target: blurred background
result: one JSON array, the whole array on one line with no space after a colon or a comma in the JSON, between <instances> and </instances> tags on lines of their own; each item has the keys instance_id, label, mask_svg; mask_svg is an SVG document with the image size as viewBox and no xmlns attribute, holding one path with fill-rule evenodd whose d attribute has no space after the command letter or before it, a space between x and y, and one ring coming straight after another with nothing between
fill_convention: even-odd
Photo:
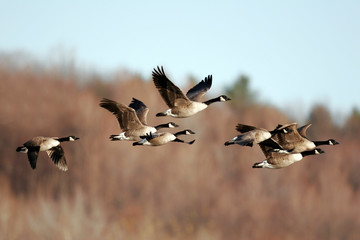
<instances>
[{"instance_id":1,"label":"blurred background","mask_svg":"<svg viewBox=\"0 0 360 240\"><path fill-rule=\"evenodd\" d=\"M351 1L304 1L291 3L280 1L226 1L182 1L178 3L163 1L64 1L56 3L45 1L21 1L1 2L0 15L0 102L0 239L278 239L360 239L360 233L360 147L360 100L358 93L360 88L359 3ZM235 124L242 123L270 129L287 122L313 123L308 132L310 140L336 139L341 145L321 147L326 153L319 156L311 156L287 168L278 170L252 169L253 163L265 159L259 147L224 146L224 142L237 135ZM181 126L174 131L190 128L194 131L196 142L192 145L173 143L160 147L133 147L131 142L109 142L108 135L120 133L117 121L112 114L97 105L103 96L128 105L133 97L140 99L150 108L148 123L152 125L173 121ZM163 65L168 77L185 91L209 74L213 74L213 85L204 100L226 93L233 101L215 105L188 119L155 118L156 113L167 108L151 80L151 70L158 65ZM31 169L26 155L14 151L32 136L47 136L78 136L80 141L63 144L69 167L68 173L58 170L44 152L40 154L36 170Z\"/></svg>"}]
</instances>

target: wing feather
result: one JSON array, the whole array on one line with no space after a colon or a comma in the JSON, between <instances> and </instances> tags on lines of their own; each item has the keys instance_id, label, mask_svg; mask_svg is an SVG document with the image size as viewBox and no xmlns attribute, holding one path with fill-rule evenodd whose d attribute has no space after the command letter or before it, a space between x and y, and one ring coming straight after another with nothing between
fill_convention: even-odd
<instances>
[{"instance_id":1,"label":"wing feather","mask_svg":"<svg viewBox=\"0 0 360 240\"><path fill-rule=\"evenodd\" d=\"M149 108L141 101L135 98L133 98L131 103L130 103L129 107L134 109L135 110L137 115L139 119L142 124L147 125L147 115L149 111Z\"/></svg>"},{"instance_id":2,"label":"wing feather","mask_svg":"<svg viewBox=\"0 0 360 240\"><path fill-rule=\"evenodd\" d=\"M28 148L28 152L27 153L29 162L32 169L35 169L36 167L36 165L37 161L40 148L41 147L37 146L35 147L26 147Z\"/></svg>"},{"instance_id":3,"label":"wing feather","mask_svg":"<svg viewBox=\"0 0 360 240\"><path fill-rule=\"evenodd\" d=\"M178 99L182 99L186 101L186 102L190 102L190 99L186 96L184 94L179 88L168 79L162 67L160 68L158 65L157 70L155 67L152 73L153 81L161 96L167 105L171 108L175 107L176 102Z\"/></svg>"},{"instance_id":4,"label":"wing feather","mask_svg":"<svg viewBox=\"0 0 360 240\"><path fill-rule=\"evenodd\" d=\"M117 102L109 99L103 98L100 103L100 106L104 108L113 113L116 117L119 123L121 129L125 131L129 129L134 129L142 127L143 125L140 121L134 109L132 108Z\"/></svg>"},{"instance_id":5,"label":"wing feather","mask_svg":"<svg viewBox=\"0 0 360 240\"><path fill-rule=\"evenodd\" d=\"M236 126L236 130L240 132L241 133L243 133L251 131L257 129L256 127L248 125L243 124L239 124Z\"/></svg>"},{"instance_id":6,"label":"wing feather","mask_svg":"<svg viewBox=\"0 0 360 240\"><path fill-rule=\"evenodd\" d=\"M62 145L58 145L46 151L48 155L52 160L57 167L61 170L63 171L67 171L68 169L68 168L63 148L60 146Z\"/></svg>"},{"instance_id":7,"label":"wing feather","mask_svg":"<svg viewBox=\"0 0 360 240\"><path fill-rule=\"evenodd\" d=\"M199 101L202 96L211 88L212 82L212 75L208 75L205 79L200 82L188 91L186 95L190 100L195 101Z\"/></svg>"},{"instance_id":8,"label":"wing feather","mask_svg":"<svg viewBox=\"0 0 360 240\"><path fill-rule=\"evenodd\" d=\"M297 129L299 133L302 137L307 138L307 133L306 135L307 129L313 124L309 123L311 124L307 124L301 127L300 127Z\"/></svg>"}]
</instances>

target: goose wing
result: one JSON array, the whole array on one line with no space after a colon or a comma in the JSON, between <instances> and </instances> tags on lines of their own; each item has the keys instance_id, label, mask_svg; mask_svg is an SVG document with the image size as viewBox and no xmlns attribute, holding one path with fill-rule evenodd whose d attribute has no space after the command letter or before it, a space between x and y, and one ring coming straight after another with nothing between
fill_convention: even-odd
<instances>
[{"instance_id":1,"label":"goose wing","mask_svg":"<svg viewBox=\"0 0 360 240\"><path fill-rule=\"evenodd\" d=\"M236 126L236 130L241 133L243 133L251 131L257 129L256 127L248 125L243 124L239 124Z\"/></svg>"},{"instance_id":2,"label":"goose wing","mask_svg":"<svg viewBox=\"0 0 360 240\"><path fill-rule=\"evenodd\" d=\"M100 106L104 108L113 113L116 117L119 123L121 129L125 131L129 129L136 129L142 127L143 125L138 118L134 109L122 104L118 103L115 101L109 99L103 98L100 103Z\"/></svg>"},{"instance_id":3,"label":"goose wing","mask_svg":"<svg viewBox=\"0 0 360 240\"><path fill-rule=\"evenodd\" d=\"M41 147L37 146L35 147L26 147L28 148L28 152L27 153L29 162L32 169L35 169L36 167L36 165L37 161L40 148Z\"/></svg>"},{"instance_id":4,"label":"goose wing","mask_svg":"<svg viewBox=\"0 0 360 240\"><path fill-rule=\"evenodd\" d=\"M160 136L162 134L157 132L153 133L149 132L151 133L147 133L145 136L141 136L141 138L145 138L148 142L149 141Z\"/></svg>"},{"instance_id":5,"label":"goose wing","mask_svg":"<svg viewBox=\"0 0 360 240\"><path fill-rule=\"evenodd\" d=\"M68 168L63 148L59 145L58 145L46 151L48 155L52 160L55 165L61 170L63 171L67 171L68 169Z\"/></svg>"},{"instance_id":6,"label":"goose wing","mask_svg":"<svg viewBox=\"0 0 360 240\"><path fill-rule=\"evenodd\" d=\"M186 95L190 100L195 101L199 101L202 96L211 88L212 82L212 75L208 75L207 77L192 88L186 93Z\"/></svg>"},{"instance_id":7,"label":"goose wing","mask_svg":"<svg viewBox=\"0 0 360 240\"><path fill-rule=\"evenodd\" d=\"M273 156L273 154L278 152L278 150L283 150L283 148L275 141L271 138L268 139L260 143L259 144L260 147L262 151L267 159ZM277 151L274 151L275 150Z\"/></svg>"},{"instance_id":8,"label":"goose wing","mask_svg":"<svg viewBox=\"0 0 360 240\"><path fill-rule=\"evenodd\" d=\"M306 135L307 129L313 124L309 123L311 124L307 124L303 126L298 128L297 130L302 137L306 138L308 136Z\"/></svg>"},{"instance_id":9,"label":"goose wing","mask_svg":"<svg viewBox=\"0 0 360 240\"><path fill-rule=\"evenodd\" d=\"M135 110L137 115L139 119L142 124L147 125L147 115L149 111L149 108L141 101L135 98L132 98L132 102L130 103L129 107L134 109Z\"/></svg>"},{"instance_id":10,"label":"goose wing","mask_svg":"<svg viewBox=\"0 0 360 240\"><path fill-rule=\"evenodd\" d=\"M180 104L180 105L188 103L190 104L190 101L188 97L184 95L184 93L174 84L168 79L162 67L160 69L159 65L156 70L155 67L152 73L153 81L161 96L167 105L171 108L175 106Z\"/></svg>"},{"instance_id":11,"label":"goose wing","mask_svg":"<svg viewBox=\"0 0 360 240\"><path fill-rule=\"evenodd\" d=\"M281 132L279 132L273 135L273 139L281 145L281 146L294 143L301 141L302 141L303 137L301 136L297 130L297 124L295 123L292 124L284 125L279 128L279 129L283 129L285 128L289 130L287 133Z\"/></svg>"}]
</instances>

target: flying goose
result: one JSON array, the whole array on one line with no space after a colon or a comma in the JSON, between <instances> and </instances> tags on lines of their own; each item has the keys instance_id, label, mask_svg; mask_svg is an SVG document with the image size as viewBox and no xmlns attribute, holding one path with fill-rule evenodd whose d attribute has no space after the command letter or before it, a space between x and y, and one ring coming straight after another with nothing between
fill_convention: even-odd
<instances>
[{"instance_id":1,"label":"flying goose","mask_svg":"<svg viewBox=\"0 0 360 240\"><path fill-rule=\"evenodd\" d=\"M225 141L225 146L227 146L233 144L237 144L243 146L248 146L252 147L254 143L255 144L258 144L270 138L276 133L283 133L285 134L289 132L288 125L290 124L279 127L279 126L275 129L271 131L269 131L263 128L259 128L252 126L243 124L239 124L236 126L236 130L242 134L237 136L226 142Z\"/></svg>"},{"instance_id":2,"label":"flying goose","mask_svg":"<svg viewBox=\"0 0 360 240\"><path fill-rule=\"evenodd\" d=\"M266 145L260 143L260 146L266 158L264 161L255 163L252 168L265 168L274 169L283 168L288 166L303 159L303 157L310 155L316 155L324 153L324 151L319 148L317 148L310 150L296 153L292 152L289 152L285 150L275 150L272 148Z\"/></svg>"},{"instance_id":3,"label":"flying goose","mask_svg":"<svg viewBox=\"0 0 360 240\"><path fill-rule=\"evenodd\" d=\"M154 127L148 126L146 120L147 114L149 110L144 103L134 98L133 99L132 103L128 106L106 98L103 98L100 102L100 106L106 109L115 115L119 123L120 127L123 131L118 135L111 135L110 138L113 141L120 140L137 141L141 140L140 136L144 136L148 133L155 133L158 129L163 128L171 128L178 127L178 125L172 122L165 124L161 124Z\"/></svg>"},{"instance_id":4,"label":"flying goose","mask_svg":"<svg viewBox=\"0 0 360 240\"><path fill-rule=\"evenodd\" d=\"M31 168L35 170L39 151L46 151L48 155L54 163L60 170L67 171L68 169L65 156L64 151L60 143L66 141L74 141L80 139L74 136L63 137L61 138L55 137L47 137L37 136L24 143L23 146L19 146L16 150L18 152L27 153Z\"/></svg>"},{"instance_id":5,"label":"flying goose","mask_svg":"<svg viewBox=\"0 0 360 240\"><path fill-rule=\"evenodd\" d=\"M159 132L147 134L145 137L144 135L142 141L135 142L134 141L133 146L139 145L150 146L158 146L163 145L170 142L177 142L186 143L192 145L195 141L196 140L189 141L191 142L186 142L178 138L179 135L189 135L194 134L196 133L191 130L187 129L176 133L174 134L167 132Z\"/></svg>"},{"instance_id":6,"label":"flying goose","mask_svg":"<svg viewBox=\"0 0 360 240\"><path fill-rule=\"evenodd\" d=\"M156 70L155 67L152 73L153 81L161 96L170 109L163 112L157 113L156 116L169 116L177 118L184 118L189 117L205 109L211 104L215 102L222 102L231 100L228 96L222 95L216 98L211 99L204 102L199 102L200 98L211 88L212 82L212 76L210 75L203 80L192 88L185 94L174 84L168 79L162 67L160 69L159 65Z\"/></svg>"},{"instance_id":7,"label":"flying goose","mask_svg":"<svg viewBox=\"0 0 360 240\"><path fill-rule=\"evenodd\" d=\"M292 130L290 132L286 134L279 132L273 135L273 139L285 150L292 151L290 152L296 153L300 153L305 151L314 150L317 146L322 145L334 145L339 143L332 139L330 139L326 141L313 141L309 140L306 136L306 131L311 125L312 124L308 124L299 128L298 130L297 125L296 123L288 127L288 128ZM278 124L278 127L282 128L282 126Z\"/></svg>"}]
</instances>

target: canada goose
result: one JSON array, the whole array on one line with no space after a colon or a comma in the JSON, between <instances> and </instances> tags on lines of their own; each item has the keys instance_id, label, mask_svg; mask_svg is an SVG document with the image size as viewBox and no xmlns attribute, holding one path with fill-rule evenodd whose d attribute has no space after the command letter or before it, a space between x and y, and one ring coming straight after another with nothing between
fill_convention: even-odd
<instances>
[{"instance_id":1,"label":"canada goose","mask_svg":"<svg viewBox=\"0 0 360 240\"><path fill-rule=\"evenodd\" d=\"M171 128L178 127L178 125L172 122L165 124L161 124L154 127L148 126L146 120L147 114L149 110L144 103L134 98L133 99L132 103L128 106L109 99L103 98L100 102L100 106L104 108L113 113L116 117L123 132L118 135L111 135L110 138L113 141L120 140L137 141L141 140L140 136L146 135L148 133L155 133L158 129L163 128ZM135 107L133 108L129 106Z\"/></svg>"},{"instance_id":2,"label":"canada goose","mask_svg":"<svg viewBox=\"0 0 360 240\"><path fill-rule=\"evenodd\" d=\"M311 125L312 124L308 124L303 126L299 128L297 128L297 124L296 123L289 126L291 132L285 134L280 132L277 132L272 138L285 150L286 150L290 151L294 153L298 153L315 149L317 146L322 145L335 145L339 143L332 139L330 139L326 141L313 141L309 140L306 136L306 131ZM278 127L282 128L281 124Z\"/></svg>"},{"instance_id":3,"label":"canada goose","mask_svg":"<svg viewBox=\"0 0 360 240\"><path fill-rule=\"evenodd\" d=\"M303 157L310 155L315 155L324 153L324 151L319 148L315 148L315 149L297 153L290 152L282 150L275 150L265 145L261 144L260 145L260 146L266 158L266 160L254 164L252 168L267 168L274 169L283 168L303 159Z\"/></svg>"},{"instance_id":4,"label":"canada goose","mask_svg":"<svg viewBox=\"0 0 360 240\"><path fill-rule=\"evenodd\" d=\"M257 144L266 140L270 138L276 133L288 133L288 125L285 125L277 128L271 131L269 131L263 128L259 128L252 126L243 124L239 124L236 126L236 130L243 134L237 136L226 142L225 141L225 146L227 146L233 144L237 144L243 146L248 146L252 147L254 145L252 144Z\"/></svg>"},{"instance_id":5,"label":"canada goose","mask_svg":"<svg viewBox=\"0 0 360 240\"><path fill-rule=\"evenodd\" d=\"M186 142L178 138L176 138L180 135L189 135L194 134L196 133L191 130L187 129L176 133L174 134L167 132L163 132L159 133L159 132L147 134L145 137L144 135L141 141L133 143L133 146L139 145L150 146L158 146L163 145L172 141L174 142L178 142L190 144L190 145L194 143L195 141L196 140L189 141L191 142Z\"/></svg>"},{"instance_id":6,"label":"canada goose","mask_svg":"<svg viewBox=\"0 0 360 240\"><path fill-rule=\"evenodd\" d=\"M313 142L316 146L325 145L336 145L340 143L333 139L327 139L329 140L319 141L313 141ZM300 127L297 129L299 133L302 137L307 138L307 136L306 132L308 128L313 124L310 123L305 125L301 127Z\"/></svg>"},{"instance_id":7,"label":"canada goose","mask_svg":"<svg viewBox=\"0 0 360 240\"><path fill-rule=\"evenodd\" d=\"M74 141L79 139L78 137L72 136L65 137L61 138L55 137L45 137L39 136L31 139L23 144L23 146L19 146L16 150L18 152L27 153L30 164L32 169L35 169L39 151L46 151L48 155L54 163L60 170L67 171L68 169L65 156L64 151L60 143L66 141Z\"/></svg>"},{"instance_id":8,"label":"canada goose","mask_svg":"<svg viewBox=\"0 0 360 240\"><path fill-rule=\"evenodd\" d=\"M168 79L164 72L163 67L158 67L152 71L153 81L161 96L170 109L160 113L157 113L156 116L169 116L177 118L184 118L189 117L205 109L211 104L215 102L222 102L231 100L228 96L222 95L216 98L211 99L204 102L199 102L200 98L209 90L212 84L212 76L210 75L203 80L188 91L186 95L174 84Z\"/></svg>"}]
</instances>

